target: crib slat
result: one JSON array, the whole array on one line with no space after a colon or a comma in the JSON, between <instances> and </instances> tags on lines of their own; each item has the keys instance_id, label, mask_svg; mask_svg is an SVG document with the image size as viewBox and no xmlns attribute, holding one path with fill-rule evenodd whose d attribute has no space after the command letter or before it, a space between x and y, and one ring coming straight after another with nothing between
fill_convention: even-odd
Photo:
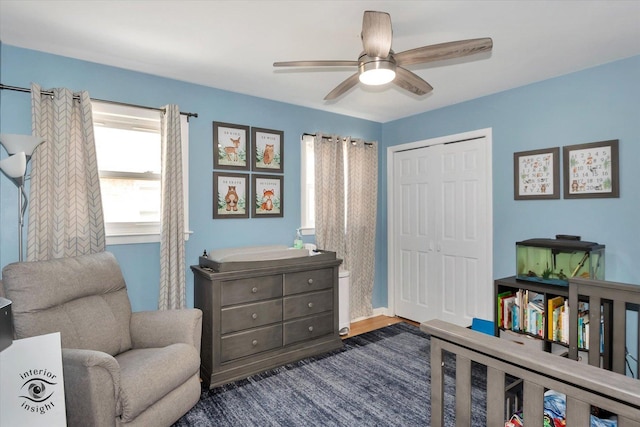
<instances>
[{"instance_id":1,"label":"crib slat","mask_svg":"<svg viewBox=\"0 0 640 427\"><path fill-rule=\"evenodd\" d=\"M504 405L505 399L505 374L504 372L492 367L487 367L487 406L486 410L487 414L487 426L495 426L504 425L505 421L505 409Z\"/></svg>"},{"instance_id":2,"label":"crib slat","mask_svg":"<svg viewBox=\"0 0 640 427\"><path fill-rule=\"evenodd\" d=\"M618 422L617 426L620 427L640 427L640 421L618 416Z\"/></svg>"},{"instance_id":3,"label":"crib slat","mask_svg":"<svg viewBox=\"0 0 640 427\"><path fill-rule=\"evenodd\" d=\"M431 360L430 364L431 376L431 426L436 427L442 427L444 424L444 380L443 357L443 353L441 341L434 337L432 337L430 355Z\"/></svg>"},{"instance_id":4,"label":"crib slat","mask_svg":"<svg viewBox=\"0 0 640 427\"><path fill-rule=\"evenodd\" d=\"M590 425L590 405L573 397L567 396L566 405L566 422L568 426L586 426Z\"/></svg>"},{"instance_id":5,"label":"crib slat","mask_svg":"<svg viewBox=\"0 0 640 427\"><path fill-rule=\"evenodd\" d=\"M578 346L577 348L578 336L577 328L578 322L578 313L577 304L573 303L578 301L578 286L569 286L569 302L570 306L569 315L569 324L574 327L569 327L569 347L568 358L574 360L578 360Z\"/></svg>"},{"instance_id":6,"label":"crib slat","mask_svg":"<svg viewBox=\"0 0 640 427\"><path fill-rule=\"evenodd\" d=\"M528 425L535 426L539 426L543 425L543 400L544 388L541 386L532 382L525 380L523 389L524 419Z\"/></svg>"},{"instance_id":7,"label":"crib slat","mask_svg":"<svg viewBox=\"0 0 640 427\"><path fill-rule=\"evenodd\" d=\"M612 371L625 375L625 352L626 338L625 334L626 328L626 302L619 300L614 300L613 305L613 334L612 345L613 347L611 352L612 356Z\"/></svg>"},{"instance_id":8,"label":"crib slat","mask_svg":"<svg viewBox=\"0 0 640 427\"><path fill-rule=\"evenodd\" d=\"M456 395L455 399L456 403L456 426L471 426L471 361L470 359L460 355L456 355Z\"/></svg>"},{"instance_id":9,"label":"crib slat","mask_svg":"<svg viewBox=\"0 0 640 427\"><path fill-rule=\"evenodd\" d=\"M590 325L589 334L589 358L588 363L593 366L600 367L600 338L601 302L601 298L598 296L592 295L589 300L589 321Z\"/></svg>"}]
</instances>

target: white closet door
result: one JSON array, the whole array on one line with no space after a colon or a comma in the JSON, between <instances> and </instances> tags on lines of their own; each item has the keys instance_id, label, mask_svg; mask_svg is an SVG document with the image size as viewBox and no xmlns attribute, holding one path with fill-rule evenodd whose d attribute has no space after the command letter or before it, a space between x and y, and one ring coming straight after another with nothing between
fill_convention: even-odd
<instances>
[{"instance_id":1,"label":"white closet door","mask_svg":"<svg viewBox=\"0 0 640 427\"><path fill-rule=\"evenodd\" d=\"M453 143L434 145L394 153L393 230L394 306L396 315L420 322L435 318L466 326L470 325L472 317L491 318L491 281L488 277L490 239L490 200L487 167L487 145L484 138Z\"/></svg>"}]
</instances>

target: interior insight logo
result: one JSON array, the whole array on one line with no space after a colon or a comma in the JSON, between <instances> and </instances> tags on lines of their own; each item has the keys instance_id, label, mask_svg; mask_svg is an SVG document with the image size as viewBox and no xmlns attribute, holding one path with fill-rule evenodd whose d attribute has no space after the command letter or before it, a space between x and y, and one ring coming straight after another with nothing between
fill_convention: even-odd
<instances>
[{"instance_id":1,"label":"interior insight logo","mask_svg":"<svg viewBox=\"0 0 640 427\"><path fill-rule=\"evenodd\" d=\"M58 384L57 380L57 375L46 369L34 369L23 372L20 377L23 381L20 391L19 397L23 400L20 406L26 411L34 413L44 414L53 409L54 405L52 397L56 390Z\"/></svg>"}]
</instances>

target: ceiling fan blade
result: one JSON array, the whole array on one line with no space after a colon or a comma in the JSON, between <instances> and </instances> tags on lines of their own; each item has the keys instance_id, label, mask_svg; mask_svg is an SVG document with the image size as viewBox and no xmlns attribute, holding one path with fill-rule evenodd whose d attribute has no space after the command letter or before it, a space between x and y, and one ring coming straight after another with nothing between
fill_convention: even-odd
<instances>
[{"instance_id":1,"label":"ceiling fan blade","mask_svg":"<svg viewBox=\"0 0 640 427\"><path fill-rule=\"evenodd\" d=\"M404 66L414 64L424 63L461 57L491 50L493 45L491 38L480 38L476 39L470 39L425 46L393 54L397 65Z\"/></svg>"},{"instance_id":2,"label":"ceiling fan blade","mask_svg":"<svg viewBox=\"0 0 640 427\"><path fill-rule=\"evenodd\" d=\"M332 100L337 98L343 94L356 85L359 81L359 73L355 73L341 83L328 94L325 96L324 100Z\"/></svg>"},{"instance_id":3,"label":"ceiling fan blade","mask_svg":"<svg viewBox=\"0 0 640 427\"><path fill-rule=\"evenodd\" d=\"M392 42L392 28L390 15L384 12L368 11L364 11L363 24L361 36L363 42L364 52L371 57L375 57L386 58L389 54Z\"/></svg>"},{"instance_id":4,"label":"ceiling fan blade","mask_svg":"<svg viewBox=\"0 0 640 427\"><path fill-rule=\"evenodd\" d=\"M424 95L429 92L433 90L433 88L430 84L414 73L410 71L403 68L397 67L396 70L396 76L393 83L400 87L417 95Z\"/></svg>"},{"instance_id":5,"label":"ceiling fan blade","mask_svg":"<svg viewBox=\"0 0 640 427\"><path fill-rule=\"evenodd\" d=\"M303 61L296 61L274 62L273 65L275 67L313 67L320 66L318 67L327 66L358 66L358 61L342 60L307 60Z\"/></svg>"}]
</instances>

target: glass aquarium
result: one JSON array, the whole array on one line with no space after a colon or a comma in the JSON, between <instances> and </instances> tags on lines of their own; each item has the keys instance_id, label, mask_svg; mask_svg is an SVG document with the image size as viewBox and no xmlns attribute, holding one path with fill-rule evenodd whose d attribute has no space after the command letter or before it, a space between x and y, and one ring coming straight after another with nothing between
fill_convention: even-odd
<instances>
[{"instance_id":1,"label":"glass aquarium","mask_svg":"<svg viewBox=\"0 0 640 427\"><path fill-rule=\"evenodd\" d=\"M605 246L597 243L565 238L548 239L544 238L524 240L516 243L516 279L566 286L569 279L574 277L599 279L603 281L605 272L604 255Z\"/></svg>"}]
</instances>

